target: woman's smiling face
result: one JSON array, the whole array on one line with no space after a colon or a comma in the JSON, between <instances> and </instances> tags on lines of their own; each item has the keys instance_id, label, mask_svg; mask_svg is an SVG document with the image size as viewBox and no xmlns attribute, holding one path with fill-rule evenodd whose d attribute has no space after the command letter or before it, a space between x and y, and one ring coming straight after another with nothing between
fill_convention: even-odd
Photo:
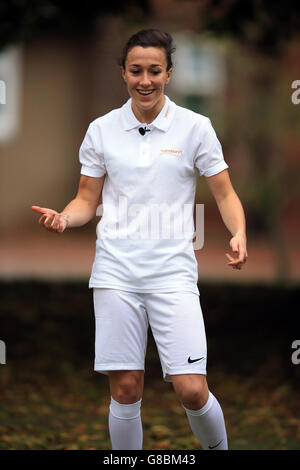
<instances>
[{"instance_id":1,"label":"woman's smiling face","mask_svg":"<svg viewBox=\"0 0 300 470\"><path fill-rule=\"evenodd\" d=\"M165 52L163 48L134 46L127 54L125 65L125 70L122 66L122 75L127 85L128 92L132 99L132 109L138 119L142 122L151 123L162 109L164 104L164 91L165 85L169 83L172 72L172 68L167 71L167 61Z\"/></svg>"}]
</instances>

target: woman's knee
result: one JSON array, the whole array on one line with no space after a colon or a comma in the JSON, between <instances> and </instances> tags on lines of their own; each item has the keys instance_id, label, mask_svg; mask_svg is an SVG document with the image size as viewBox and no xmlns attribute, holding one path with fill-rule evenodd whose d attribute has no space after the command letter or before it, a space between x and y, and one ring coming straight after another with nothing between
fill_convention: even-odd
<instances>
[{"instance_id":1,"label":"woman's knee","mask_svg":"<svg viewBox=\"0 0 300 470\"><path fill-rule=\"evenodd\" d=\"M189 409L197 410L203 407L207 401L209 393L206 379L205 375L195 374L186 374L182 375L173 376L172 379L174 389L179 399L183 406Z\"/></svg>"},{"instance_id":2,"label":"woman's knee","mask_svg":"<svg viewBox=\"0 0 300 470\"><path fill-rule=\"evenodd\" d=\"M144 379L144 371L109 371L110 389L111 395L118 403L125 404L131 404L136 402L141 399L143 391Z\"/></svg>"}]
</instances>

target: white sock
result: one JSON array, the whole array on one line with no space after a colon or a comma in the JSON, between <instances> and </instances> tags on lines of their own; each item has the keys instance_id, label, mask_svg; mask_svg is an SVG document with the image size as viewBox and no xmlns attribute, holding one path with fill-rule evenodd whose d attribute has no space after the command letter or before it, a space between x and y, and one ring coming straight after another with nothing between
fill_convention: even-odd
<instances>
[{"instance_id":1,"label":"white sock","mask_svg":"<svg viewBox=\"0 0 300 470\"><path fill-rule=\"evenodd\" d=\"M191 429L204 450L228 450L227 437L223 413L220 404L211 392L209 392L209 397L207 403L199 410L189 410L183 406L186 412Z\"/></svg>"},{"instance_id":2,"label":"white sock","mask_svg":"<svg viewBox=\"0 0 300 470\"><path fill-rule=\"evenodd\" d=\"M120 404L111 397L111 401L109 411L109 430L112 447L112 450L142 450L143 434L140 411L141 403L142 400L132 404Z\"/></svg>"}]
</instances>

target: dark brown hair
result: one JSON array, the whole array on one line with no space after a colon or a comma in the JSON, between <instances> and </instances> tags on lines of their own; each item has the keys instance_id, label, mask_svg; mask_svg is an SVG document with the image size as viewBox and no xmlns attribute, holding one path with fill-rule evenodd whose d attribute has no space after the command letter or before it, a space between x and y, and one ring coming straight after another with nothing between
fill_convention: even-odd
<instances>
[{"instance_id":1,"label":"dark brown hair","mask_svg":"<svg viewBox=\"0 0 300 470\"><path fill-rule=\"evenodd\" d=\"M171 55L175 51L175 47L173 43L173 39L170 34L159 30L160 29L144 29L146 30L141 30L130 37L124 47L122 57L119 61L119 65L121 65L125 70L125 64L128 52L135 46L148 47L157 47L165 50L167 62L167 72L173 65Z\"/></svg>"}]
</instances>

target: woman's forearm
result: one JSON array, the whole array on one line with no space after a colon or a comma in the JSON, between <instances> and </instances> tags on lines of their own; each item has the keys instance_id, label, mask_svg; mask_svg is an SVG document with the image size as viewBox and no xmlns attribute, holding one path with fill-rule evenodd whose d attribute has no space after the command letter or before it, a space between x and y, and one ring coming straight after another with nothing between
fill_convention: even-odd
<instances>
[{"instance_id":1,"label":"woman's forearm","mask_svg":"<svg viewBox=\"0 0 300 470\"><path fill-rule=\"evenodd\" d=\"M217 203L221 216L225 225L234 237L238 232L246 236L246 223L244 210L240 201L235 191L233 191Z\"/></svg>"},{"instance_id":2,"label":"woman's forearm","mask_svg":"<svg viewBox=\"0 0 300 470\"><path fill-rule=\"evenodd\" d=\"M78 227L82 226L89 222L96 214L96 212L101 196L105 175L102 177L89 177L85 175L81 175L77 195L61 212L48 208L32 205L32 210L40 214L42 214L39 220L39 224L44 226L48 230L61 233L67 228Z\"/></svg>"},{"instance_id":3,"label":"woman's forearm","mask_svg":"<svg viewBox=\"0 0 300 470\"><path fill-rule=\"evenodd\" d=\"M95 206L88 201L84 199L77 197L71 201L61 212L61 214L66 214L67 226L68 228L79 227L84 225L90 221L96 214L96 210Z\"/></svg>"}]
</instances>

